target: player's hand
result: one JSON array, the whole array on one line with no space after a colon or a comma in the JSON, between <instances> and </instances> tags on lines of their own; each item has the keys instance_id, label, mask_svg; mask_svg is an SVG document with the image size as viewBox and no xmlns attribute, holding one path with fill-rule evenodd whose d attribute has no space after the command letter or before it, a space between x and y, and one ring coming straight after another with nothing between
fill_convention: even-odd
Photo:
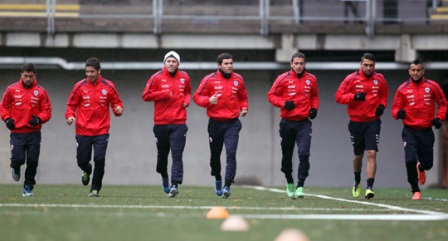
<instances>
[{"instance_id":1,"label":"player's hand","mask_svg":"<svg viewBox=\"0 0 448 241\"><path fill-rule=\"evenodd\" d=\"M397 117L400 119L404 119L406 117L406 113L404 109L400 109L397 113Z\"/></svg>"},{"instance_id":2,"label":"player's hand","mask_svg":"<svg viewBox=\"0 0 448 241\"><path fill-rule=\"evenodd\" d=\"M76 121L75 117L69 117L69 119L68 117L66 121L68 125L70 125L74 122Z\"/></svg>"},{"instance_id":3,"label":"player's hand","mask_svg":"<svg viewBox=\"0 0 448 241\"><path fill-rule=\"evenodd\" d=\"M11 130L15 129L15 127L14 120L11 118L7 118L5 121L5 123L8 129Z\"/></svg>"},{"instance_id":4,"label":"player's hand","mask_svg":"<svg viewBox=\"0 0 448 241\"><path fill-rule=\"evenodd\" d=\"M442 121L438 118L436 118L431 121L435 128L438 129L441 127L442 123Z\"/></svg>"},{"instance_id":5,"label":"player's hand","mask_svg":"<svg viewBox=\"0 0 448 241\"><path fill-rule=\"evenodd\" d=\"M218 100L219 96L217 91L214 95L209 98L209 103L212 104L217 104L218 102Z\"/></svg>"},{"instance_id":6,"label":"player's hand","mask_svg":"<svg viewBox=\"0 0 448 241\"><path fill-rule=\"evenodd\" d=\"M120 106L115 106L115 111L118 115L122 115L123 113L123 108Z\"/></svg>"},{"instance_id":7,"label":"player's hand","mask_svg":"<svg viewBox=\"0 0 448 241\"><path fill-rule=\"evenodd\" d=\"M241 116L244 117L247 115L248 109L247 108L243 108L241 112Z\"/></svg>"},{"instance_id":8,"label":"player's hand","mask_svg":"<svg viewBox=\"0 0 448 241\"><path fill-rule=\"evenodd\" d=\"M385 107L383 104L380 104L377 108L375 112L375 115L379 117L380 116L384 113Z\"/></svg>"},{"instance_id":9,"label":"player's hand","mask_svg":"<svg viewBox=\"0 0 448 241\"><path fill-rule=\"evenodd\" d=\"M312 119L316 118L317 114L317 109L315 108L311 108L309 114L309 118Z\"/></svg>"},{"instance_id":10,"label":"player's hand","mask_svg":"<svg viewBox=\"0 0 448 241\"><path fill-rule=\"evenodd\" d=\"M366 93L362 92L358 92L360 93L356 93L354 96L354 100L357 101L365 101L365 99Z\"/></svg>"},{"instance_id":11,"label":"player's hand","mask_svg":"<svg viewBox=\"0 0 448 241\"><path fill-rule=\"evenodd\" d=\"M292 110L296 107L293 101L288 100L288 102L287 100L284 104L284 108L287 110Z\"/></svg>"},{"instance_id":12,"label":"player's hand","mask_svg":"<svg viewBox=\"0 0 448 241\"><path fill-rule=\"evenodd\" d=\"M39 117L32 115L32 118L29 122L29 124L33 127L38 126L36 125L41 124L42 121Z\"/></svg>"}]
</instances>

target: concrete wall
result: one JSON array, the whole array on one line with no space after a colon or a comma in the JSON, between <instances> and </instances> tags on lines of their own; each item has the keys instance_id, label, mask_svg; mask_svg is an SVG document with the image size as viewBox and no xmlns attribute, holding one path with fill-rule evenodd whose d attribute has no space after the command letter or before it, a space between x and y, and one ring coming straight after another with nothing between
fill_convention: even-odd
<instances>
[{"instance_id":1,"label":"concrete wall","mask_svg":"<svg viewBox=\"0 0 448 241\"><path fill-rule=\"evenodd\" d=\"M110 143L107 153L106 170L104 185L118 184L123 185L139 185L160 184L160 176L155 172L156 160L156 147L152 130L153 104L141 101L141 95L147 79L154 71L121 71L103 70L104 77L113 80L121 95L125 108L124 116L112 119ZM278 133L279 111L268 103L266 95L275 77L283 71L237 71L245 77L249 97L250 108L248 116L241 118L243 126L237 155L238 163L236 183L241 184L249 183L270 186L283 186L285 181L280 169L281 154ZM313 186L351 186L353 181L352 158L352 149L347 128L348 117L344 106L335 103L334 94L341 81L350 71L309 71L317 75L320 92L320 109L317 117L313 122L313 136L311 154L311 170L306 185ZM47 89L53 104L53 118L43 128L41 155L37 177L37 183L60 184L80 184L81 170L76 166L75 149L74 126L67 126L64 117L66 100L75 82L84 77L84 71L42 70L38 72L38 82ZM212 185L214 179L210 175L208 137L206 130L207 122L205 110L192 103L188 110L188 127L187 145L184 154L184 185ZM406 176L401 138L401 123L392 119L389 106L383 118L382 132L378 156L377 187L408 187ZM0 183L13 183L10 173L9 162L9 132L3 123L0 125ZM398 85L407 77L406 71L379 71L384 73L389 82L390 92L389 103ZM19 70L0 70L0 89L2 93L8 85L19 79ZM193 91L198 87L200 79L212 71L189 71L192 81ZM438 71L427 71L433 78L437 79ZM295 156L295 166L297 166L297 157ZM365 168L362 178L365 180Z\"/></svg>"}]
</instances>

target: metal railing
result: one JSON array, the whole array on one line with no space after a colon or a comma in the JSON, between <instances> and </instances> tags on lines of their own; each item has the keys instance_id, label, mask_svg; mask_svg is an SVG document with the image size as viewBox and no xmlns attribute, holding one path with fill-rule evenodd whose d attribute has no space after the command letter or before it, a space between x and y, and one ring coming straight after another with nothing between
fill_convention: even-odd
<instances>
[{"instance_id":1,"label":"metal railing","mask_svg":"<svg viewBox=\"0 0 448 241\"><path fill-rule=\"evenodd\" d=\"M107 6L114 11L104 12L81 11L73 17L80 19L93 19L114 20L139 19L152 21L153 27L152 32L157 35L164 33L164 23L171 21L189 22L207 24L212 24L229 21L241 23L253 22L258 23L260 35L269 35L273 24L280 23L290 24L292 27L316 23L345 23L352 22L364 25L366 35L374 36L375 25L382 23L397 23L401 24L416 23L425 23L429 21L428 12L431 8L436 9L440 4L442 0L433 0L429 7L424 0L289 0L277 0L273 1L267 0L230 1L179 0L127 0L128 5L115 5L106 1L85 1L79 3L88 2L88 6L80 9L90 10L91 6L100 5ZM47 34L53 34L57 31L55 26L58 20L60 12L57 7L61 3L74 1L45 0L47 24ZM142 9L137 13L127 12L130 6L137 10ZM10 14L0 15L0 17L14 17L14 11ZM102 6L98 6L97 10L101 11ZM7 6L0 0L0 4ZM28 1L21 0L22 4ZM29 1L35 3L41 1ZM120 8L124 9L120 13ZM201 10L204 8L209 10Z\"/></svg>"}]
</instances>

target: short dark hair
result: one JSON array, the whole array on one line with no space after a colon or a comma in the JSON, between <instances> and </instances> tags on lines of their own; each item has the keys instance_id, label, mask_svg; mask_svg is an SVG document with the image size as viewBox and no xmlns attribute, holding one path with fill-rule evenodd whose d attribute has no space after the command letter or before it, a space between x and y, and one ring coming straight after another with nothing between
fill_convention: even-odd
<instances>
[{"instance_id":1,"label":"short dark hair","mask_svg":"<svg viewBox=\"0 0 448 241\"><path fill-rule=\"evenodd\" d=\"M101 69L100 62L100 60L98 58L92 57L88 59L87 59L85 67L89 66L93 67L97 70Z\"/></svg>"},{"instance_id":2,"label":"short dark hair","mask_svg":"<svg viewBox=\"0 0 448 241\"><path fill-rule=\"evenodd\" d=\"M412 64L417 65L421 65L424 70L424 68L423 61L420 59L415 59L412 63L411 61L411 66Z\"/></svg>"},{"instance_id":3,"label":"short dark hair","mask_svg":"<svg viewBox=\"0 0 448 241\"><path fill-rule=\"evenodd\" d=\"M219 54L217 58L217 62L218 64L222 64L223 60L226 59L233 59L233 56L231 54L227 53L223 53Z\"/></svg>"},{"instance_id":4,"label":"short dark hair","mask_svg":"<svg viewBox=\"0 0 448 241\"><path fill-rule=\"evenodd\" d=\"M371 61L375 62L375 56L373 54L369 53L364 53L361 58L361 62L365 59L371 60Z\"/></svg>"},{"instance_id":5,"label":"short dark hair","mask_svg":"<svg viewBox=\"0 0 448 241\"><path fill-rule=\"evenodd\" d=\"M24 72L31 72L36 73L36 69L34 65L31 63L27 63L23 65L21 70L22 74Z\"/></svg>"},{"instance_id":6,"label":"short dark hair","mask_svg":"<svg viewBox=\"0 0 448 241\"><path fill-rule=\"evenodd\" d=\"M291 63L292 63L294 58L303 58L306 62L305 54L302 53L298 51L299 52L294 53L291 58Z\"/></svg>"}]
</instances>

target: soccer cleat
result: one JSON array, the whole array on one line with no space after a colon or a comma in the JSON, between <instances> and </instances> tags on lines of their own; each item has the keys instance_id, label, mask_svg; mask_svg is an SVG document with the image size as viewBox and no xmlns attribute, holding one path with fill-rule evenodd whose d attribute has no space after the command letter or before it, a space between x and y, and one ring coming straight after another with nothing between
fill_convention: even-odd
<instances>
[{"instance_id":1,"label":"soccer cleat","mask_svg":"<svg viewBox=\"0 0 448 241\"><path fill-rule=\"evenodd\" d=\"M162 178L162 183L163 189L165 193L169 193L170 191L169 183L169 179L167 178Z\"/></svg>"},{"instance_id":2,"label":"soccer cleat","mask_svg":"<svg viewBox=\"0 0 448 241\"><path fill-rule=\"evenodd\" d=\"M416 166L418 175L418 180L421 185L424 185L426 181L426 174L424 170L422 171L421 172L419 168L420 164L419 161Z\"/></svg>"},{"instance_id":3,"label":"soccer cleat","mask_svg":"<svg viewBox=\"0 0 448 241\"><path fill-rule=\"evenodd\" d=\"M231 195L230 191L230 187L228 186L224 186L222 196L223 194L223 198L227 198Z\"/></svg>"},{"instance_id":4,"label":"soccer cleat","mask_svg":"<svg viewBox=\"0 0 448 241\"><path fill-rule=\"evenodd\" d=\"M368 187L366 190L365 195L365 199L369 199L373 198L375 194L373 190L373 189Z\"/></svg>"},{"instance_id":5,"label":"soccer cleat","mask_svg":"<svg viewBox=\"0 0 448 241\"><path fill-rule=\"evenodd\" d=\"M91 191L88 196L91 197L99 197L99 192L96 190L91 190Z\"/></svg>"},{"instance_id":6,"label":"soccer cleat","mask_svg":"<svg viewBox=\"0 0 448 241\"><path fill-rule=\"evenodd\" d=\"M87 172L83 172L82 177L82 183L85 187L86 186L88 185L90 180L90 176Z\"/></svg>"},{"instance_id":7,"label":"soccer cleat","mask_svg":"<svg viewBox=\"0 0 448 241\"><path fill-rule=\"evenodd\" d=\"M421 193L419 192L414 192L413 195L412 200L421 200Z\"/></svg>"},{"instance_id":8,"label":"soccer cleat","mask_svg":"<svg viewBox=\"0 0 448 241\"><path fill-rule=\"evenodd\" d=\"M21 176L20 171L20 170L17 171L14 169L13 168L11 174L14 181L19 181Z\"/></svg>"},{"instance_id":9,"label":"soccer cleat","mask_svg":"<svg viewBox=\"0 0 448 241\"><path fill-rule=\"evenodd\" d=\"M215 181L215 192L218 196L222 196L223 192L222 191L222 180L217 181L219 180Z\"/></svg>"},{"instance_id":10,"label":"soccer cleat","mask_svg":"<svg viewBox=\"0 0 448 241\"><path fill-rule=\"evenodd\" d=\"M169 192L168 196L171 198L175 197L179 193L177 185L173 184Z\"/></svg>"},{"instance_id":11,"label":"soccer cleat","mask_svg":"<svg viewBox=\"0 0 448 241\"><path fill-rule=\"evenodd\" d=\"M304 198L304 188L302 187L297 187L296 191L295 192L295 196L298 198Z\"/></svg>"},{"instance_id":12,"label":"soccer cleat","mask_svg":"<svg viewBox=\"0 0 448 241\"><path fill-rule=\"evenodd\" d=\"M24 187L23 196L25 197L29 197L34 195L34 193L32 191L32 186L26 185Z\"/></svg>"},{"instance_id":13,"label":"soccer cleat","mask_svg":"<svg viewBox=\"0 0 448 241\"><path fill-rule=\"evenodd\" d=\"M352 193L353 197L358 198L360 196L361 190L361 182L357 183L355 182L352 189Z\"/></svg>"},{"instance_id":14,"label":"soccer cleat","mask_svg":"<svg viewBox=\"0 0 448 241\"><path fill-rule=\"evenodd\" d=\"M295 192L295 188L293 183L287 183L286 186L286 192L289 198L294 199L296 198Z\"/></svg>"}]
</instances>

